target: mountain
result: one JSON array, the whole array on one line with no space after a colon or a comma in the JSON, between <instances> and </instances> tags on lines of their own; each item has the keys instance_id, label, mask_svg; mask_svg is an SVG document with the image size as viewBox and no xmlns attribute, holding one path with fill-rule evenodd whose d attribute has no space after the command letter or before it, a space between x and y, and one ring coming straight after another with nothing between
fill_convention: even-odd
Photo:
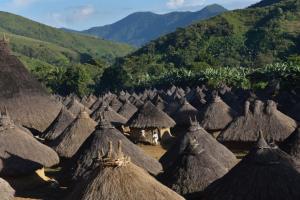
<instances>
[{"instance_id":1,"label":"mountain","mask_svg":"<svg viewBox=\"0 0 300 200\"><path fill-rule=\"evenodd\" d=\"M100 27L96 27L83 31L83 33L100 37L110 40L115 41L126 43L136 46L140 46L160 36L174 31L180 27L185 27L197 21L206 19L227 11L224 7L214 4L204 8L200 11L196 12L174 12L166 14L161 15L150 12L140 12L134 13L123 19L113 24Z\"/></svg>"},{"instance_id":2,"label":"mountain","mask_svg":"<svg viewBox=\"0 0 300 200\"><path fill-rule=\"evenodd\" d=\"M184 69L189 70L194 73L198 72L202 72L208 68L218 69L224 67L242 67L250 69L266 66L267 64L278 63L293 61L300 61L300 0L265 0L248 8L226 12L220 15L181 29L150 42L135 52L118 61L113 67L106 70L102 79L103 85L109 82L111 86L114 82L109 80L108 75L113 73L116 86L124 86L131 87L159 77L175 69Z\"/></svg>"}]
</instances>

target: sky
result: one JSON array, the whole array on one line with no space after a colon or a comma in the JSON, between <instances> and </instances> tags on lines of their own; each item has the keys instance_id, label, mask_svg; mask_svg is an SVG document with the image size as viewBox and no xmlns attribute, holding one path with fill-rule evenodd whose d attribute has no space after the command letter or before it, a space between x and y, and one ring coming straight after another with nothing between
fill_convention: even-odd
<instances>
[{"instance_id":1,"label":"sky","mask_svg":"<svg viewBox=\"0 0 300 200\"><path fill-rule=\"evenodd\" d=\"M232 10L233 9L244 8L260 0L0 0L0 10L20 15L25 17L51 26L60 28L63 27L78 30L84 30L96 26L100 26L113 23L121 19L134 12L149 11L161 14L176 11L195 11L199 10L205 6L216 3L221 5L228 9Z\"/></svg>"}]
</instances>

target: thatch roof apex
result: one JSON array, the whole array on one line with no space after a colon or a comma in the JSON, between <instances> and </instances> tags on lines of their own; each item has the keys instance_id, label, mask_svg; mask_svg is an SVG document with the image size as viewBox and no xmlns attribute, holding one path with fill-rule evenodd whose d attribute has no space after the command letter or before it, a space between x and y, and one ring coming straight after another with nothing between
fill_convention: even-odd
<instances>
[{"instance_id":1,"label":"thatch roof apex","mask_svg":"<svg viewBox=\"0 0 300 200\"><path fill-rule=\"evenodd\" d=\"M261 149L266 149L271 147L267 144L267 143L261 130L259 133L259 137L257 142L256 144L256 148Z\"/></svg>"}]
</instances>

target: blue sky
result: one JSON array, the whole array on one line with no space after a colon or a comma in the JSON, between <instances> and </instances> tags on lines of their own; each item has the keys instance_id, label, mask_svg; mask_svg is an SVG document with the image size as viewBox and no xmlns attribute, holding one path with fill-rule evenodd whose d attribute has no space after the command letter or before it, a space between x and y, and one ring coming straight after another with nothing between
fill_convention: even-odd
<instances>
[{"instance_id":1,"label":"blue sky","mask_svg":"<svg viewBox=\"0 0 300 200\"><path fill-rule=\"evenodd\" d=\"M260 0L0 0L0 10L10 12L56 27L65 27L80 30L86 29L95 26L103 25L112 23L134 12L141 11L151 11L157 13L165 13L173 11L195 11L203 8L203 6L215 3L222 5L228 9L244 8Z\"/></svg>"}]
</instances>

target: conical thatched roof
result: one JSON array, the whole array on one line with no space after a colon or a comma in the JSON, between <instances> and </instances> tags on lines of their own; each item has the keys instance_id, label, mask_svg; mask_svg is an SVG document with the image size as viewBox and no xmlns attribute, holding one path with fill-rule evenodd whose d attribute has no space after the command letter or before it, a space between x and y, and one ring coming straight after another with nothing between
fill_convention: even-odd
<instances>
[{"instance_id":1,"label":"conical thatched roof","mask_svg":"<svg viewBox=\"0 0 300 200\"><path fill-rule=\"evenodd\" d=\"M179 108L172 116L172 117L175 121L177 125L181 125L188 126L190 125L190 120L189 122L190 117L198 117L199 115L199 114L198 110L194 107L186 100L184 100L184 101Z\"/></svg>"},{"instance_id":2,"label":"conical thatched roof","mask_svg":"<svg viewBox=\"0 0 300 200\"><path fill-rule=\"evenodd\" d=\"M161 179L165 184L178 193L190 199L192 198L194 194L202 191L212 182L226 174L228 170L218 161L202 148L199 145L195 139L190 141L183 154L178 157L172 166L165 171Z\"/></svg>"},{"instance_id":3,"label":"conical thatched roof","mask_svg":"<svg viewBox=\"0 0 300 200\"><path fill-rule=\"evenodd\" d=\"M122 106L118 111L118 115L119 114L126 118L128 122L128 120L139 110L136 107L127 100L126 100L124 104Z\"/></svg>"},{"instance_id":4,"label":"conical thatched roof","mask_svg":"<svg viewBox=\"0 0 300 200\"><path fill-rule=\"evenodd\" d=\"M12 118L16 123L21 124L27 127L43 132L52 122L58 114L61 108L61 103L56 100L50 96L37 80L32 76L23 64L19 61L17 57L8 53L0 52L0 107L6 107L10 113ZM0 44L0 48L9 48L4 46L9 44Z\"/></svg>"},{"instance_id":5,"label":"conical thatched roof","mask_svg":"<svg viewBox=\"0 0 300 200\"><path fill-rule=\"evenodd\" d=\"M222 200L226 199L235 200L283 200L293 200L300 199L300 178L299 169L300 163L294 160L293 158L276 147L272 147L268 146L262 137L261 137L258 143L242 161L233 168L223 177L211 184L205 191L204 197L200 199L207 200Z\"/></svg>"},{"instance_id":6,"label":"conical thatched roof","mask_svg":"<svg viewBox=\"0 0 300 200\"><path fill-rule=\"evenodd\" d=\"M231 169L237 162L236 158L233 153L224 146L217 141L208 133L201 127L197 121L191 121L191 125L188 132L178 139L172 147L161 157L160 161L165 169L170 168L176 160L176 158L180 157L184 152L184 151L188 146L190 141L197 140L195 141L199 144L199 148L203 149L220 163L228 169Z\"/></svg>"},{"instance_id":7,"label":"conical thatched roof","mask_svg":"<svg viewBox=\"0 0 300 200\"><path fill-rule=\"evenodd\" d=\"M145 171L141 168L130 162L130 157L124 156L123 152L119 149L117 155L114 157L111 148L107 154L96 161L94 168L88 179L77 184L73 191L67 199L72 200L95 200L93 199L102 200L120 200L122 199L133 200L183 200L183 198L157 181Z\"/></svg>"},{"instance_id":8,"label":"conical thatched roof","mask_svg":"<svg viewBox=\"0 0 300 200\"><path fill-rule=\"evenodd\" d=\"M62 132L66 129L69 124L75 120L75 116L70 112L69 112L65 106L63 106L58 116L57 117L47 129L43 134L43 137L44 139L49 141L54 140L61 135Z\"/></svg>"},{"instance_id":9,"label":"conical thatched roof","mask_svg":"<svg viewBox=\"0 0 300 200\"><path fill-rule=\"evenodd\" d=\"M97 124L94 120L91 119L86 111L82 111L77 117L63 132L58 138L51 143L49 144L61 157L70 158L76 153L81 146L94 130Z\"/></svg>"},{"instance_id":10,"label":"conical thatched roof","mask_svg":"<svg viewBox=\"0 0 300 200\"><path fill-rule=\"evenodd\" d=\"M244 115L239 117L230 124L228 128L219 135L218 140L225 142L255 142L257 137L258 137L257 133L261 130L266 133L269 133L264 137L269 141L282 141L285 139L296 129L297 125L295 121L289 117L277 110L276 104L272 101L268 101L268 102L265 108L263 102L256 100L253 111L251 111L249 102L245 102L245 108Z\"/></svg>"},{"instance_id":11,"label":"conical thatched roof","mask_svg":"<svg viewBox=\"0 0 300 200\"><path fill-rule=\"evenodd\" d=\"M89 95L89 96L82 98L81 102L86 108L90 108L97 100L97 99L98 98L93 95Z\"/></svg>"},{"instance_id":12,"label":"conical thatched roof","mask_svg":"<svg viewBox=\"0 0 300 200\"><path fill-rule=\"evenodd\" d=\"M103 105L93 112L91 116L92 118L93 119L98 122L99 121L101 116L105 116L107 120L115 126L120 126L126 124L126 123L128 120L126 118L119 114L109 106L108 106L104 104Z\"/></svg>"},{"instance_id":13,"label":"conical thatched roof","mask_svg":"<svg viewBox=\"0 0 300 200\"><path fill-rule=\"evenodd\" d=\"M207 105L206 106L203 113L201 124L201 126L207 130L215 131L219 130L223 130L234 118L236 114L232 109L218 96L213 97L213 98L212 102Z\"/></svg>"},{"instance_id":14,"label":"conical thatched roof","mask_svg":"<svg viewBox=\"0 0 300 200\"><path fill-rule=\"evenodd\" d=\"M3 200L13 200L14 198L15 192L13 188L3 179L0 178L0 199Z\"/></svg>"},{"instance_id":15,"label":"conical thatched roof","mask_svg":"<svg viewBox=\"0 0 300 200\"><path fill-rule=\"evenodd\" d=\"M69 104L66 106L69 111L74 115L76 116L83 110L84 110L89 114L91 114L91 110L90 110L87 108L82 104L75 98L73 97Z\"/></svg>"},{"instance_id":16,"label":"conical thatched roof","mask_svg":"<svg viewBox=\"0 0 300 200\"><path fill-rule=\"evenodd\" d=\"M90 108L91 111L93 112L100 107L103 102L103 98L99 97Z\"/></svg>"},{"instance_id":17,"label":"conical thatched roof","mask_svg":"<svg viewBox=\"0 0 300 200\"><path fill-rule=\"evenodd\" d=\"M300 160L300 128L298 128L281 144L280 148L292 156L299 160Z\"/></svg>"},{"instance_id":18,"label":"conical thatched roof","mask_svg":"<svg viewBox=\"0 0 300 200\"><path fill-rule=\"evenodd\" d=\"M158 109L163 110L166 108L167 104L161 97L159 94L157 94L152 101L153 103Z\"/></svg>"},{"instance_id":19,"label":"conical thatched roof","mask_svg":"<svg viewBox=\"0 0 300 200\"><path fill-rule=\"evenodd\" d=\"M111 108L116 112L121 108L123 104L121 104L123 103L119 101L117 97L115 98L113 98L109 105L110 105Z\"/></svg>"},{"instance_id":20,"label":"conical thatched roof","mask_svg":"<svg viewBox=\"0 0 300 200\"><path fill-rule=\"evenodd\" d=\"M59 163L59 158L57 154L50 148L44 145L39 142L33 137L27 133L18 128L10 119L8 115L2 113L0 117L0 174L3 176L16 176L31 173L40 168L44 167L50 167L55 165Z\"/></svg>"},{"instance_id":21,"label":"conical thatched roof","mask_svg":"<svg viewBox=\"0 0 300 200\"><path fill-rule=\"evenodd\" d=\"M102 149L106 151L109 149L108 142L111 141L115 143L118 141L121 141L123 145L123 150L124 154L132 157L132 162L148 171L150 173L156 175L162 171L162 167L160 163L155 159L150 157L143 152L139 147L134 144L128 139L120 132L111 125L106 119L102 118L94 133L90 136L82 146L74 158L76 159L76 163L74 167L75 170L73 178L75 179L78 177L84 176L82 175L87 172L91 166L93 161L98 155L99 151Z\"/></svg>"},{"instance_id":22,"label":"conical thatched roof","mask_svg":"<svg viewBox=\"0 0 300 200\"><path fill-rule=\"evenodd\" d=\"M169 128L175 126L175 121L165 113L157 108L149 101L145 103L145 105L141 108L140 108L138 112L136 112L128 122L129 127L138 128Z\"/></svg>"}]
</instances>

